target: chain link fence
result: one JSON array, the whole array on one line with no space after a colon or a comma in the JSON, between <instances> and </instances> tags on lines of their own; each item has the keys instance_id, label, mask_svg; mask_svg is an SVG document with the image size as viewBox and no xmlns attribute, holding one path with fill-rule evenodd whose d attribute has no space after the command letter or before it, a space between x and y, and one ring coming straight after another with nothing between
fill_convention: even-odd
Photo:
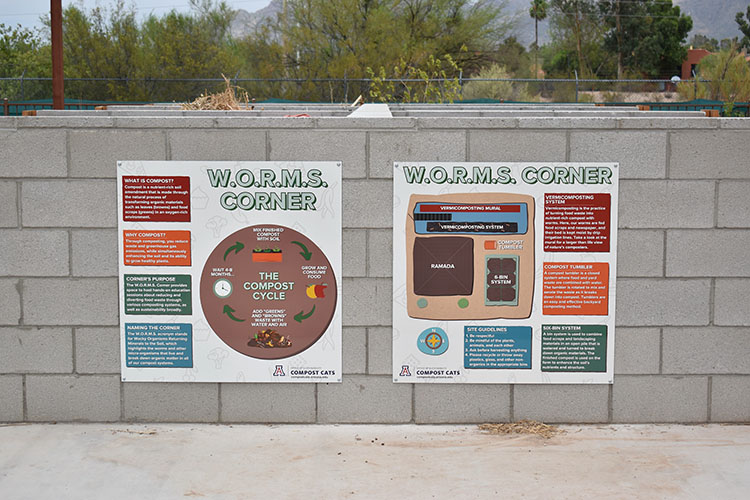
<instances>
[{"instance_id":1,"label":"chain link fence","mask_svg":"<svg viewBox=\"0 0 750 500\"><path fill-rule=\"evenodd\" d=\"M326 103L351 103L361 95L365 101L373 102L370 90L390 86L394 102L402 102L407 88L412 96L419 96L427 86L450 91L438 93L448 100L471 102L555 102L562 103L585 102L629 104L666 104L689 99L677 93L676 81L667 80L521 79L485 79L473 78L417 80L413 79L387 79L376 81L369 79L340 79L330 78L308 79L284 78L273 79L231 78L231 85L247 92L250 98L258 101L277 100ZM120 78L66 78L65 83L65 99L70 103L95 101L112 102L189 102L201 95L222 92L226 87L225 80L220 78L183 78L179 79L151 78L134 79ZM0 78L0 99L6 98L11 103L47 99L52 95L52 78L26 77ZM734 116L744 110L743 116L747 115L747 105L735 104ZM681 85L697 86L698 82L692 80Z\"/></svg>"}]
</instances>

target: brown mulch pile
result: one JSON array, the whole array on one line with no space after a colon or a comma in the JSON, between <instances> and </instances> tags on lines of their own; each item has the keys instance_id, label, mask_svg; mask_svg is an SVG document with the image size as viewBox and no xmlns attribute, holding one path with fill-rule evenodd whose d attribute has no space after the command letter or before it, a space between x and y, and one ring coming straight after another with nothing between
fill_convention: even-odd
<instances>
[{"instance_id":1,"label":"brown mulch pile","mask_svg":"<svg viewBox=\"0 0 750 500\"><path fill-rule=\"evenodd\" d=\"M487 423L478 425L479 429L487 432L490 434L528 434L537 435L542 437L548 439L556 435L566 432L554 426L531 420L520 420L522 421L507 423Z\"/></svg>"},{"instance_id":2,"label":"brown mulch pile","mask_svg":"<svg viewBox=\"0 0 750 500\"><path fill-rule=\"evenodd\" d=\"M249 105L249 96L247 92L238 87L233 87L229 79L222 74L226 87L224 91L216 94L202 94L192 102L182 104L182 110L232 110L251 109ZM239 97L235 92L235 90L239 91Z\"/></svg>"}]
</instances>

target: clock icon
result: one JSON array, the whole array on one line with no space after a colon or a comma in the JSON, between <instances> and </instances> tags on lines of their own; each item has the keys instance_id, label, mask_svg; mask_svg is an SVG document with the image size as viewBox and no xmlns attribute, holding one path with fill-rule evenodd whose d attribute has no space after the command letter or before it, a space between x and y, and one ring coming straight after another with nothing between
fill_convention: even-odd
<instances>
[{"instance_id":1,"label":"clock icon","mask_svg":"<svg viewBox=\"0 0 750 500\"><path fill-rule=\"evenodd\" d=\"M232 283L226 279L222 278L215 281L213 287L213 291L216 296L220 298L225 298L229 297L232 293L233 289Z\"/></svg>"}]
</instances>

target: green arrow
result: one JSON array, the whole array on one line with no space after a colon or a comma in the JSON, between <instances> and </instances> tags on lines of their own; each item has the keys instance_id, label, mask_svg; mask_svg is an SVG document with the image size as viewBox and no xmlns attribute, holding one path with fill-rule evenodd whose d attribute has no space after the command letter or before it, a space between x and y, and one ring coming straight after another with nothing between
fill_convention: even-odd
<instances>
[{"instance_id":1,"label":"green arrow","mask_svg":"<svg viewBox=\"0 0 750 500\"><path fill-rule=\"evenodd\" d=\"M315 305L313 305L313 307L309 313L305 314L304 314L303 310L294 316L294 320L301 323L302 321L303 320L309 318L314 313L315 309Z\"/></svg>"},{"instance_id":2,"label":"green arrow","mask_svg":"<svg viewBox=\"0 0 750 500\"><path fill-rule=\"evenodd\" d=\"M223 313L227 315L231 320L239 322L243 322L246 320L236 318L232 313L236 311L228 305L225 305L223 309Z\"/></svg>"},{"instance_id":3,"label":"green arrow","mask_svg":"<svg viewBox=\"0 0 750 500\"><path fill-rule=\"evenodd\" d=\"M294 244L299 245L302 250L304 250L299 254L302 255L305 260L309 261L312 255L312 253L308 251L308 250L304 244L300 242L296 241L293 241L290 243Z\"/></svg>"},{"instance_id":4,"label":"green arrow","mask_svg":"<svg viewBox=\"0 0 750 500\"><path fill-rule=\"evenodd\" d=\"M244 244L238 241L234 245L229 247L225 253L224 255L224 259L225 261L227 257L231 252L233 250L235 250L235 255L241 251L244 247Z\"/></svg>"}]
</instances>

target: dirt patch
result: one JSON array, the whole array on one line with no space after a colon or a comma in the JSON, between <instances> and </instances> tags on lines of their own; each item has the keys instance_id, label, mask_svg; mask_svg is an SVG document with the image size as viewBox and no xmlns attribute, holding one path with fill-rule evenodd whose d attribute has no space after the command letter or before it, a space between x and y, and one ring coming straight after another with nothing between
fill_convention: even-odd
<instances>
[{"instance_id":1,"label":"dirt patch","mask_svg":"<svg viewBox=\"0 0 750 500\"><path fill-rule=\"evenodd\" d=\"M566 432L554 426L531 420L520 420L522 421L507 423L487 423L478 425L479 429L491 434L527 434L536 435L548 439L552 437Z\"/></svg>"}]
</instances>

